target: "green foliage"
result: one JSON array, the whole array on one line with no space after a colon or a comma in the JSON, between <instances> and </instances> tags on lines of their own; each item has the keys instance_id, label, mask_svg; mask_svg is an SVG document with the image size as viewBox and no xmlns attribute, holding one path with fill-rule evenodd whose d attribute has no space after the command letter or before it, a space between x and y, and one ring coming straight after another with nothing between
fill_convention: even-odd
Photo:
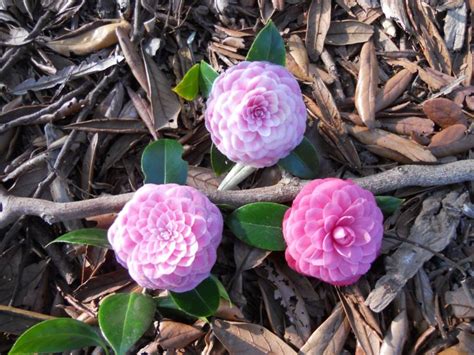
<instances>
[{"instance_id":1,"label":"green foliage","mask_svg":"<svg viewBox=\"0 0 474 355\"><path fill-rule=\"evenodd\" d=\"M196 64L189 69L183 78L173 90L177 94L185 99L190 101L195 99L199 92L199 87L200 65Z\"/></svg>"},{"instance_id":2,"label":"green foliage","mask_svg":"<svg viewBox=\"0 0 474 355\"><path fill-rule=\"evenodd\" d=\"M302 142L286 157L282 159L278 162L278 165L289 172L293 175L300 178L305 179L313 179L318 176L319 168L319 160L317 152L315 148L309 141L305 136Z\"/></svg>"},{"instance_id":3,"label":"green foliage","mask_svg":"<svg viewBox=\"0 0 474 355\"><path fill-rule=\"evenodd\" d=\"M211 165L213 170L217 177L228 171L235 165L235 163L229 160L225 155L220 152L214 144L212 144L210 152Z\"/></svg>"},{"instance_id":4,"label":"green foliage","mask_svg":"<svg viewBox=\"0 0 474 355\"><path fill-rule=\"evenodd\" d=\"M103 229L93 228L87 228L83 229L79 229L65 234L50 242L47 246L54 243L65 243L87 245L95 246L104 248L111 249L110 245L107 238L107 231Z\"/></svg>"},{"instance_id":5,"label":"green foliage","mask_svg":"<svg viewBox=\"0 0 474 355\"><path fill-rule=\"evenodd\" d=\"M199 87L201 94L206 98L208 97L211 91L213 83L217 78L219 74L206 62L201 60L200 64Z\"/></svg>"},{"instance_id":6,"label":"green foliage","mask_svg":"<svg viewBox=\"0 0 474 355\"><path fill-rule=\"evenodd\" d=\"M183 148L181 144L175 140L171 139L160 139L148 145L143 152L141 164L145 178L144 183L164 184L168 183L185 184L187 179L188 163L182 159Z\"/></svg>"},{"instance_id":7,"label":"green foliage","mask_svg":"<svg viewBox=\"0 0 474 355\"><path fill-rule=\"evenodd\" d=\"M103 340L92 327L82 322L73 319L65 318L56 318L58 319L47 320L37 324L25 331L17 340L9 352L10 355L17 354L49 353L56 352L60 352L92 346L100 346L106 350L106 346Z\"/></svg>"},{"instance_id":8,"label":"green foliage","mask_svg":"<svg viewBox=\"0 0 474 355\"><path fill-rule=\"evenodd\" d=\"M249 61L266 61L285 66L286 56L286 52L284 42L278 30L271 20L270 20L263 29L259 32L251 46L246 58Z\"/></svg>"},{"instance_id":9,"label":"green foliage","mask_svg":"<svg viewBox=\"0 0 474 355\"><path fill-rule=\"evenodd\" d=\"M376 201L378 206L382 211L385 216L388 216L394 213L400 206L405 200L404 199L400 199L392 196L376 196Z\"/></svg>"},{"instance_id":10,"label":"green foliage","mask_svg":"<svg viewBox=\"0 0 474 355\"><path fill-rule=\"evenodd\" d=\"M219 288L215 280L211 276L202 282L194 289L183 293L173 292L169 292L171 298L180 309L185 312L196 317L207 317L213 315L218 308L220 299Z\"/></svg>"},{"instance_id":11,"label":"green foliage","mask_svg":"<svg viewBox=\"0 0 474 355\"><path fill-rule=\"evenodd\" d=\"M156 308L156 304L152 297L146 295L133 293L127 294L117 294L109 296L101 303L98 316L99 323L102 333L109 343L117 355L124 355L141 337L150 326L154 318Z\"/></svg>"},{"instance_id":12,"label":"green foliage","mask_svg":"<svg viewBox=\"0 0 474 355\"><path fill-rule=\"evenodd\" d=\"M282 223L284 215L289 207L276 203L258 202L243 206L234 211L226 220L226 224L229 228L239 239L248 244L255 247L267 250L276 251L280 251L284 250L286 246L284 240L282 232Z\"/></svg>"}]
</instances>

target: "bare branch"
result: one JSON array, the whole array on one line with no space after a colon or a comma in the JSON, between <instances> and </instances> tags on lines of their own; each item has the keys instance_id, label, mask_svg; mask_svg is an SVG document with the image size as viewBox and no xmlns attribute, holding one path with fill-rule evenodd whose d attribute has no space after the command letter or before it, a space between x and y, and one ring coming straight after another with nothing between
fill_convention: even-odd
<instances>
[{"instance_id":1,"label":"bare branch","mask_svg":"<svg viewBox=\"0 0 474 355\"><path fill-rule=\"evenodd\" d=\"M0 228L12 223L15 219L23 215L30 215L39 216L49 223L53 223L73 219L77 219L119 211L128 200L132 197L133 193L102 197L82 201L63 203L58 203L40 199L17 197L9 195L0 188ZM464 160L441 165L410 165L400 166L384 172L366 177L354 179L356 183L376 194L383 194L399 188L411 186L439 186L470 181L474 181L474 160ZM282 203L292 201L307 182L294 179L287 182L283 181L273 186L246 190L232 191L203 191L214 203L230 205L236 207L250 203L262 201Z\"/></svg>"}]
</instances>

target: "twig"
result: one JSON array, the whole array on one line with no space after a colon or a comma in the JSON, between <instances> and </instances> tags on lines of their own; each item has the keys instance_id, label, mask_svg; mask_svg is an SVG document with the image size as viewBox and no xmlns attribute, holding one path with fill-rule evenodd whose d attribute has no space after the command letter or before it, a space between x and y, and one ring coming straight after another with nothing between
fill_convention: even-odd
<instances>
[{"instance_id":1,"label":"twig","mask_svg":"<svg viewBox=\"0 0 474 355\"><path fill-rule=\"evenodd\" d=\"M0 228L4 227L22 215L30 215L39 216L49 223L53 223L66 220L77 219L119 211L128 200L132 197L133 193L128 193L112 196L101 197L82 201L62 203L53 202L40 199L10 196L5 190L0 188ZM438 186L464 182L474 180L474 160L464 160L436 166L412 165L400 166L384 172L366 177L354 179L357 184L375 194L383 194L399 188L411 186ZM246 190L232 191L203 191L215 204L226 204L235 207L241 206L249 203L262 201L282 203L292 201L308 181L302 181L295 179L288 182L283 181L273 186Z\"/></svg>"}]
</instances>

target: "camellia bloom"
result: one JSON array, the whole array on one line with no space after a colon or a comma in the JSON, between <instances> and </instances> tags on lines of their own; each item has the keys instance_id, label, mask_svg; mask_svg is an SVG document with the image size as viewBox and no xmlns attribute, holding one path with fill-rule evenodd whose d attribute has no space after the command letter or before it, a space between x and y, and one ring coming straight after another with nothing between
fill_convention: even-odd
<instances>
[{"instance_id":1,"label":"camellia bloom","mask_svg":"<svg viewBox=\"0 0 474 355\"><path fill-rule=\"evenodd\" d=\"M306 125L306 110L299 85L291 73L282 66L266 62L250 62L244 61L226 71L215 80L208 100L205 115L205 123L213 142L222 153L235 162L258 168L274 165L278 160L287 156L302 140Z\"/></svg>"},{"instance_id":2,"label":"camellia bloom","mask_svg":"<svg viewBox=\"0 0 474 355\"><path fill-rule=\"evenodd\" d=\"M125 205L108 231L108 239L116 254L117 260L128 269L131 276L139 285L151 289L166 289L177 292L183 292L191 290L210 275L210 271L216 260L216 250L222 238L223 224L223 218L217 207L209 201L207 197L192 187L173 184L156 185L152 184L146 184L137 190L132 199Z\"/></svg>"},{"instance_id":3,"label":"camellia bloom","mask_svg":"<svg viewBox=\"0 0 474 355\"><path fill-rule=\"evenodd\" d=\"M372 193L363 189L351 181L334 178L326 178L312 181L302 189L295 199L291 208L286 212L283 223L283 232L287 247L285 255L289 266L300 273L317 278L334 285L340 286L353 284L370 269L371 264L380 253L383 233L383 216Z\"/></svg>"}]
</instances>

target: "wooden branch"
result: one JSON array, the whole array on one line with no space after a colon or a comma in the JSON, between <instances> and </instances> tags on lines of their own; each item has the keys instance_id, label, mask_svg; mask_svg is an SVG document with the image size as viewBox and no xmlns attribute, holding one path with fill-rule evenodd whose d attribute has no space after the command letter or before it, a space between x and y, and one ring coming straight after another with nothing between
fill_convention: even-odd
<instances>
[{"instance_id":1,"label":"wooden branch","mask_svg":"<svg viewBox=\"0 0 474 355\"><path fill-rule=\"evenodd\" d=\"M22 215L31 215L40 217L49 223L53 223L67 220L84 218L97 215L119 211L128 200L132 197L133 193L127 193L119 195L101 197L82 201L64 203L60 203L39 199L10 196L5 190L0 189L0 228L4 227ZM411 186L440 186L470 181L474 181L474 160L463 160L441 165L410 165L400 166L384 172L361 178L353 179L357 184L377 195L389 192L399 188ZM294 180L283 181L273 186L246 190L230 191L203 191L215 204L225 204L237 207L250 203L264 201L282 203L292 201L298 193L308 181Z\"/></svg>"}]
</instances>

